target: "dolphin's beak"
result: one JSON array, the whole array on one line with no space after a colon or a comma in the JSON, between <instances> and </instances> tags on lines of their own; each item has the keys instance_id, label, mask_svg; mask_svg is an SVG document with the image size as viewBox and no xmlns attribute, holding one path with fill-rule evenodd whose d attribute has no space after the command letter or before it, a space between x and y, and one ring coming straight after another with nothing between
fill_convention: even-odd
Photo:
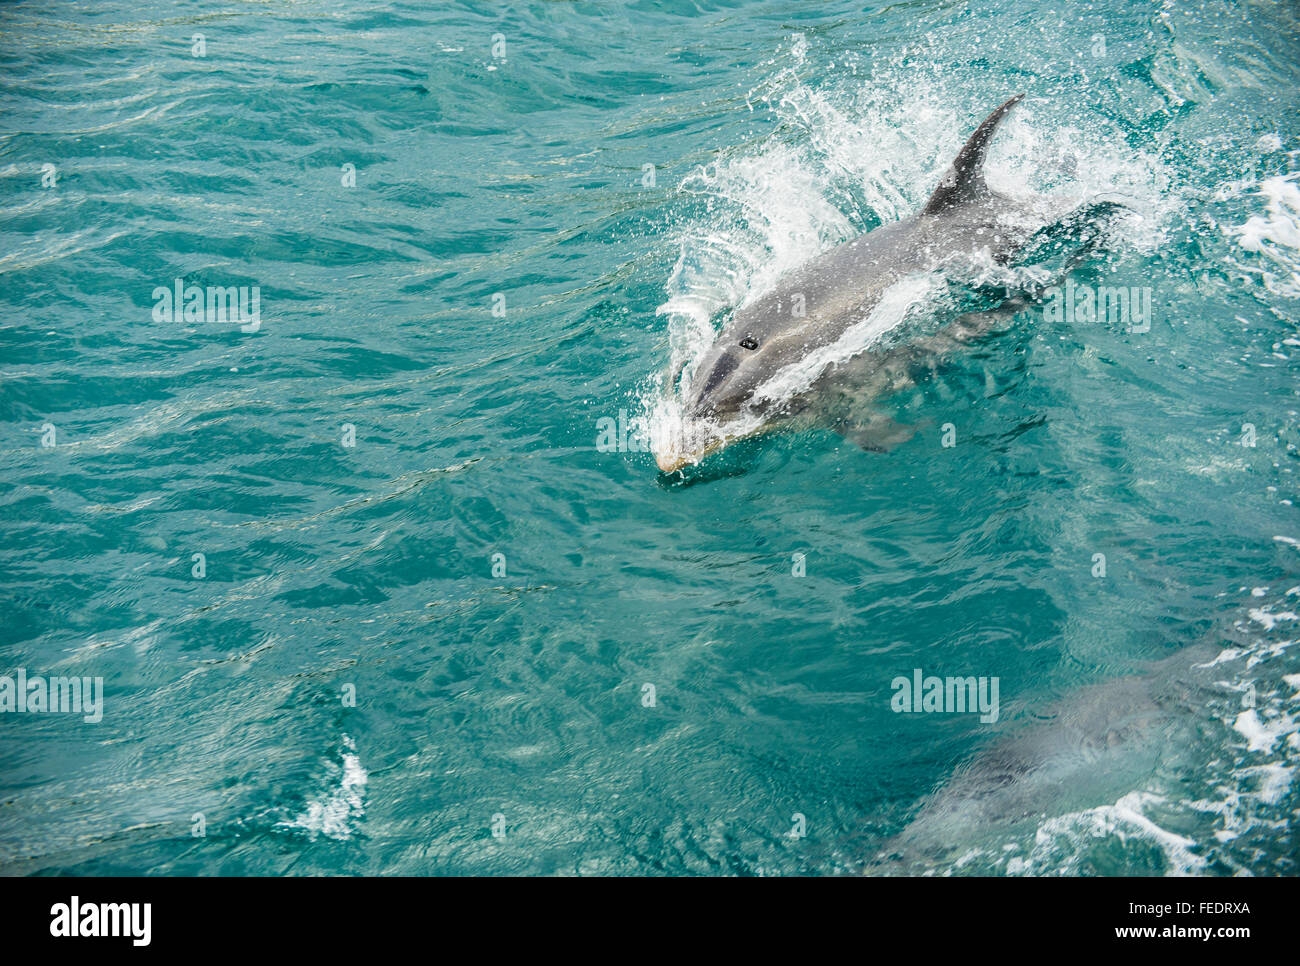
<instances>
[{"instance_id":1,"label":"dolphin's beak","mask_svg":"<svg viewBox=\"0 0 1300 966\"><path fill-rule=\"evenodd\" d=\"M655 453L655 459L660 471L664 473L674 472L686 466L698 461L698 459L693 459L689 456L681 454L676 451L661 453Z\"/></svg>"},{"instance_id":2,"label":"dolphin's beak","mask_svg":"<svg viewBox=\"0 0 1300 966\"><path fill-rule=\"evenodd\" d=\"M662 449L654 450L654 457L660 471L664 473L671 473L693 464L697 463L707 455L708 450L702 448L692 449L685 445L683 440L678 439Z\"/></svg>"},{"instance_id":3,"label":"dolphin's beak","mask_svg":"<svg viewBox=\"0 0 1300 966\"><path fill-rule=\"evenodd\" d=\"M728 440L721 438L715 438L696 448L689 450L674 446L654 453L655 460L660 470L665 473L670 473L700 462L705 458L723 447Z\"/></svg>"},{"instance_id":4,"label":"dolphin's beak","mask_svg":"<svg viewBox=\"0 0 1300 966\"><path fill-rule=\"evenodd\" d=\"M713 414L711 410L701 410L697 407L692 407L677 426L676 431L657 441L652 449L656 464L662 473L671 473L700 462L729 443L734 437L718 431L716 426L711 425Z\"/></svg>"}]
</instances>

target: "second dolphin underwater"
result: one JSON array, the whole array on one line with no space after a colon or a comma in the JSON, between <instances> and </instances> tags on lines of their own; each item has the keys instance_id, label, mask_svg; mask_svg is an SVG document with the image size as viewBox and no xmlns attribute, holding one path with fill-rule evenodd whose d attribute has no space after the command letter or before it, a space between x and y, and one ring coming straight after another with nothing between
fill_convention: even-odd
<instances>
[{"instance_id":1,"label":"second dolphin underwater","mask_svg":"<svg viewBox=\"0 0 1300 966\"><path fill-rule=\"evenodd\" d=\"M864 405L906 384L909 371L917 362L929 361L991 328L997 312L967 313L938 333L892 346L889 352L855 352L850 359L824 360L820 357L883 304L891 287L909 277L939 269L957 256L986 257L1004 267L1044 229L1039 205L998 194L985 183L984 160L999 124L1024 95L1020 93L996 108L973 132L923 209L912 217L877 228L816 257L781 278L774 289L739 309L680 385L683 409L681 426L654 439L652 447L659 470L668 473L693 465L735 440L763 432L800 413L842 406L852 397L852 411L823 422L866 449L884 449L910 436L910 431ZM805 369L810 384L791 396L769 391L775 377ZM1103 205L1075 212L1071 219L1083 224L1115 206Z\"/></svg>"}]
</instances>

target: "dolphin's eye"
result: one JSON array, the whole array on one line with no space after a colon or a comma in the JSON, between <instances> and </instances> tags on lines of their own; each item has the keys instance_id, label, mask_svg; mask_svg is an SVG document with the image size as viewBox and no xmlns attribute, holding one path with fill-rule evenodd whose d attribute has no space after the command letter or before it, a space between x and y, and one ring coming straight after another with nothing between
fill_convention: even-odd
<instances>
[{"instance_id":1,"label":"dolphin's eye","mask_svg":"<svg viewBox=\"0 0 1300 966\"><path fill-rule=\"evenodd\" d=\"M758 348L758 341L748 336L740 340L739 345L748 350L754 350Z\"/></svg>"}]
</instances>

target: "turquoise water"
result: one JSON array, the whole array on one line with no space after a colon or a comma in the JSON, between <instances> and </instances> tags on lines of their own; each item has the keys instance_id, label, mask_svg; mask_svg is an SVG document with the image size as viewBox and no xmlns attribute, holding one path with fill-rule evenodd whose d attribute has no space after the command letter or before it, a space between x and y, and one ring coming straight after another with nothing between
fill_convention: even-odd
<instances>
[{"instance_id":1,"label":"turquoise water","mask_svg":"<svg viewBox=\"0 0 1300 966\"><path fill-rule=\"evenodd\" d=\"M870 871L1024 874L1296 874L1300 525L1296 519L1300 278L1300 31L1294 6L1274 3L623 3L7 4L0 16L0 673L103 677L103 718L15 712L0 717L0 869L11 874L816 874ZM1049 318L1034 304L887 401L918 434L888 453L867 453L818 428L739 442L685 474L660 475L650 452L597 446L604 420L673 420L661 374L700 355L720 317L820 250L919 209L965 136L993 106L1022 89L1028 95L994 145L991 184L1071 200L1119 196L1129 213L1071 276L1076 284L1149 288L1151 327ZM894 713L894 680L915 670L999 679L1000 715ZM175 279L191 285L259 287L257 323L154 314Z\"/></svg>"}]
</instances>

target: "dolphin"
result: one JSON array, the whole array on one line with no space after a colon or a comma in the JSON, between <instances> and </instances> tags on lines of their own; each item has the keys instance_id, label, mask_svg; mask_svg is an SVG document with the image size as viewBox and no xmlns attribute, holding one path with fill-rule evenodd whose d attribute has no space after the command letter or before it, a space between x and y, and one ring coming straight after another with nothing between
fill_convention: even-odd
<instances>
[{"instance_id":1,"label":"dolphin","mask_svg":"<svg viewBox=\"0 0 1300 966\"><path fill-rule=\"evenodd\" d=\"M879 398L907 381L906 370L921 357L932 357L983 332L989 321L976 314L963 315L951 332L934 341L895 346L896 352L855 353L849 366L818 363L820 355L879 309L896 283L940 268L955 257L985 255L1004 266L1038 234L1034 221L1042 222L1042 204L1018 201L991 191L984 178L982 165L999 124L1024 95L1017 94L991 112L968 139L923 209L909 218L877 228L816 257L781 277L772 290L739 309L682 384L682 430L651 440L658 468L666 474L696 463L732 441L768 430L785 419L813 407L812 398L829 392L843 398L850 368L863 398ZM842 434L867 449L886 449L911 433L874 411L839 420L849 426ZM774 397L763 392L776 375L812 366L806 392Z\"/></svg>"},{"instance_id":2,"label":"dolphin","mask_svg":"<svg viewBox=\"0 0 1300 966\"><path fill-rule=\"evenodd\" d=\"M1178 774L1191 750L1210 740L1207 756L1224 753L1211 745L1219 733L1214 722L1230 715L1236 690L1221 667L1225 651L1221 643L1206 641L1189 645L1140 671L1086 685L1038 714L1011 725L979 753L957 767L923 804L902 830L882 846L864 871L878 875L942 874L962 866L964 854L1007 855L1002 849L1009 840L1031 836L1043 823L1084 810L1108 806L1134 790L1143 791L1163 773Z\"/></svg>"}]
</instances>

